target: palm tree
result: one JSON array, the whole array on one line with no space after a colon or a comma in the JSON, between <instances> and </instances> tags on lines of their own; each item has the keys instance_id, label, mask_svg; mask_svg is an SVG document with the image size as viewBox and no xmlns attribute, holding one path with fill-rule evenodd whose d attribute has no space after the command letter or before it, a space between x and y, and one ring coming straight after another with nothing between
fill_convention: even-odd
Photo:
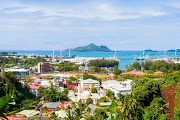
<instances>
[{"instance_id":1,"label":"palm tree","mask_svg":"<svg viewBox=\"0 0 180 120\"><path fill-rule=\"evenodd\" d=\"M9 95L7 95L0 98L0 117L2 117L6 119L8 118L4 115L6 114L3 114L4 110L6 106L10 101L11 100L11 96Z\"/></svg>"}]
</instances>

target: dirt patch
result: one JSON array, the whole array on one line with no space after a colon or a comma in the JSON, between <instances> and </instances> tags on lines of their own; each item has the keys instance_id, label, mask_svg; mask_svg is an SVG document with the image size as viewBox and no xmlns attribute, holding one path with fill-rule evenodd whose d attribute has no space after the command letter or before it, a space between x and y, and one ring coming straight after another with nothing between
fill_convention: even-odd
<instances>
[{"instance_id":1,"label":"dirt patch","mask_svg":"<svg viewBox=\"0 0 180 120\"><path fill-rule=\"evenodd\" d=\"M176 88L177 84L174 83L173 85L165 87L162 89L162 95L164 98L167 104L168 102L170 106L170 107L169 111L171 112L166 114L166 115L169 120L173 120L172 119L174 115L175 102L176 94Z\"/></svg>"}]
</instances>

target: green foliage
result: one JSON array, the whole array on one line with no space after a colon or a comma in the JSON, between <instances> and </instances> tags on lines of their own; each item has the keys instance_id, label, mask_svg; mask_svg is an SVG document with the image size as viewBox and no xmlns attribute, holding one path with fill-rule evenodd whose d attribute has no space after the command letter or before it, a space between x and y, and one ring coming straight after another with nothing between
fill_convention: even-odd
<instances>
[{"instance_id":1,"label":"green foliage","mask_svg":"<svg viewBox=\"0 0 180 120\"><path fill-rule=\"evenodd\" d=\"M159 120L167 120L167 118L165 114L161 114L163 115L160 115Z\"/></svg>"},{"instance_id":2,"label":"green foliage","mask_svg":"<svg viewBox=\"0 0 180 120\"><path fill-rule=\"evenodd\" d=\"M64 72L67 71L79 71L79 69L78 65L74 65L76 64L72 62L65 62L61 63L57 65L55 65L59 67L59 71L63 72L64 70Z\"/></svg>"},{"instance_id":3,"label":"green foliage","mask_svg":"<svg viewBox=\"0 0 180 120\"><path fill-rule=\"evenodd\" d=\"M110 100L106 97L101 97L99 100L99 102L108 102Z\"/></svg>"},{"instance_id":4,"label":"green foliage","mask_svg":"<svg viewBox=\"0 0 180 120\"><path fill-rule=\"evenodd\" d=\"M94 60L90 60L88 66L91 67L89 66L102 67L114 67L116 65L117 67L119 63L117 62L119 61L114 60L100 59L96 59Z\"/></svg>"},{"instance_id":5,"label":"green foliage","mask_svg":"<svg viewBox=\"0 0 180 120\"><path fill-rule=\"evenodd\" d=\"M96 88L92 88L91 91L91 93L97 93L97 89Z\"/></svg>"},{"instance_id":6,"label":"green foliage","mask_svg":"<svg viewBox=\"0 0 180 120\"><path fill-rule=\"evenodd\" d=\"M176 93L177 99L176 97L177 104L175 109L174 114L173 120L179 120L180 116L180 83L178 83L176 89L177 89Z\"/></svg>"},{"instance_id":7,"label":"green foliage","mask_svg":"<svg viewBox=\"0 0 180 120\"><path fill-rule=\"evenodd\" d=\"M154 120L158 119L161 115L163 111L163 110L167 108L167 104L166 106L165 102L162 97L158 97L160 98L154 98L152 102L151 101L150 106L146 107L144 110L143 118L147 120Z\"/></svg>"},{"instance_id":8,"label":"green foliage","mask_svg":"<svg viewBox=\"0 0 180 120\"><path fill-rule=\"evenodd\" d=\"M59 101L63 102L64 101L69 101L69 98L67 96L68 90L72 88L66 88L65 91L64 91L61 93L57 91L57 87L53 85L50 86L52 87L47 87L45 88L41 86L40 88L39 86L38 92L39 92L38 96L39 98L44 97L45 101L51 102L55 102Z\"/></svg>"},{"instance_id":9,"label":"green foliage","mask_svg":"<svg viewBox=\"0 0 180 120\"><path fill-rule=\"evenodd\" d=\"M97 80L98 78L92 75L87 75L89 74L85 73L83 75L83 80L90 79Z\"/></svg>"},{"instance_id":10,"label":"green foliage","mask_svg":"<svg viewBox=\"0 0 180 120\"><path fill-rule=\"evenodd\" d=\"M118 68L115 64L114 71L115 76L116 75L119 75L123 72L119 69Z\"/></svg>"},{"instance_id":11,"label":"green foliage","mask_svg":"<svg viewBox=\"0 0 180 120\"><path fill-rule=\"evenodd\" d=\"M144 70L159 71L165 72L167 73L168 71L172 71L170 72L180 70L180 65L178 62L177 64L173 63L174 62L169 63L165 61L161 61L163 60L159 61L151 62L153 61L146 61L144 64L144 62L140 64L139 62L135 62L128 67L128 69L132 69L131 70L136 68L140 70L143 66L144 68Z\"/></svg>"},{"instance_id":12,"label":"green foliage","mask_svg":"<svg viewBox=\"0 0 180 120\"><path fill-rule=\"evenodd\" d=\"M0 98L0 117L6 118L7 120L6 115L3 114L3 112L5 112L6 105L10 102L11 98L11 96L9 95L7 95Z\"/></svg>"},{"instance_id":13,"label":"green foliage","mask_svg":"<svg viewBox=\"0 0 180 120\"><path fill-rule=\"evenodd\" d=\"M88 105L93 103L93 100L90 98L89 97L86 101L87 106Z\"/></svg>"},{"instance_id":14,"label":"green foliage","mask_svg":"<svg viewBox=\"0 0 180 120\"><path fill-rule=\"evenodd\" d=\"M110 98L114 98L114 92L112 92L109 88L106 92L106 96Z\"/></svg>"},{"instance_id":15,"label":"green foliage","mask_svg":"<svg viewBox=\"0 0 180 120\"><path fill-rule=\"evenodd\" d=\"M105 120L103 119L107 118L106 111L105 113L104 109L96 108L93 113L94 115L93 119L98 120Z\"/></svg>"},{"instance_id":16,"label":"green foliage","mask_svg":"<svg viewBox=\"0 0 180 120\"><path fill-rule=\"evenodd\" d=\"M160 85L159 81L147 78L141 78L143 79L139 79L137 80L132 88L132 92L135 96L139 102L142 102L140 103L144 106L148 106L155 96L156 97L160 96Z\"/></svg>"}]
</instances>

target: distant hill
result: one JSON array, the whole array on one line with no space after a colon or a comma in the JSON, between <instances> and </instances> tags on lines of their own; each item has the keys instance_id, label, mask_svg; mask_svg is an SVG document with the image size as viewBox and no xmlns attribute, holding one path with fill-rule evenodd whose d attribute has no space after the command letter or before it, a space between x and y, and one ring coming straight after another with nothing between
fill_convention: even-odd
<instances>
[{"instance_id":1,"label":"distant hill","mask_svg":"<svg viewBox=\"0 0 180 120\"><path fill-rule=\"evenodd\" d=\"M73 49L70 50L73 52L112 52L108 47L104 46L96 46L96 45L92 43L86 46L77 47ZM67 51L69 51L69 49L64 50Z\"/></svg>"},{"instance_id":2,"label":"distant hill","mask_svg":"<svg viewBox=\"0 0 180 120\"><path fill-rule=\"evenodd\" d=\"M175 50L169 50L166 52L175 52ZM180 52L180 49L176 49L177 52Z\"/></svg>"},{"instance_id":3,"label":"distant hill","mask_svg":"<svg viewBox=\"0 0 180 120\"><path fill-rule=\"evenodd\" d=\"M152 49L143 50L146 52L156 52L158 51L150 50Z\"/></svg>"}]
</instances>

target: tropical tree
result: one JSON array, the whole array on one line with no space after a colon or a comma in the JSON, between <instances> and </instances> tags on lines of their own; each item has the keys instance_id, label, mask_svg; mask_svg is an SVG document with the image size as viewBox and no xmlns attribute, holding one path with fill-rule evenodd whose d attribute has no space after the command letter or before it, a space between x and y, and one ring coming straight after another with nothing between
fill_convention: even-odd
<instances>
[{"instance_id":1,"label":"tropical tree","mask_svg":"<svg viewBox=\"0 0 180 120\"><path fill-rule=\"evenodd\" d=\"M4 113L6 106L10 101L11 100L11 96L9 95L7 95L0 98L0 117L2 117L6 119L7 119L6 115Z\"/></svg>"},{"instance_id":2,"label":"tropical tree","mask_svg":"<svg viewBox=\"0 0 180 120\"><path fill-rule=\"evenodd\" d=\"M97 89L96 88L92 88L91 91L91 93L97 93Z\"/></svg>"}]
</instances>

